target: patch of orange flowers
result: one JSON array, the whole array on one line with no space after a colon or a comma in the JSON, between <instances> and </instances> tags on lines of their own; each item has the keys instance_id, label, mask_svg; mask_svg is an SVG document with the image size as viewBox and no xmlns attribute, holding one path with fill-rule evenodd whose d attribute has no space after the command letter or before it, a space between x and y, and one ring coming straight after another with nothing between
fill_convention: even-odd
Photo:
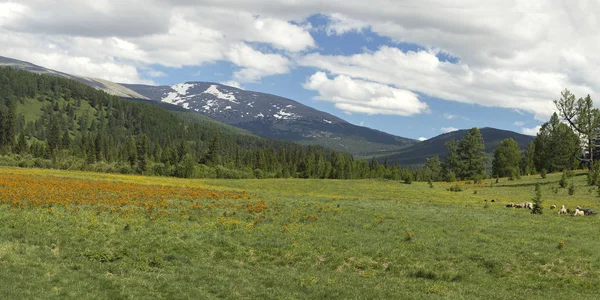
<instances>
[{"instance_id":1,"label":"patch of orange flowers","mask_svg":"<svg viewBox=\"0 0 600 300\"><path fill-rule=\"evenodd\" d=\"M0 203L10 204L16 207L49 207L55 205L77 205L120 206L136 205L147 209L168 207L170 203L183 201L237 199L250 199L246 192L234 192L218 191L200 188L153 185L135 184L112 181L107 181L67 178L50 176L14 174L0 174Z\"/></svg>"}]
</instances>

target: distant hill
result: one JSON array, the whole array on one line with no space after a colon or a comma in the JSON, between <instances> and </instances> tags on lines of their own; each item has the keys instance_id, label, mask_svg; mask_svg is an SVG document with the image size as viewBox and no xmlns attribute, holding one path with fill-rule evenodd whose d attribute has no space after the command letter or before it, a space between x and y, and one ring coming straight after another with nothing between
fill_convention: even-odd
<instances>
[{"instance_id":1,"label":"distant hill","mask_svg":"<svg viewBox=\"0 0 600 300\"><path fill-rule=\"evenodd\" d=\"M96 78L78 76L65 73L49 69L27 62L1 56L0 57L0 67L10 67L16 69L23 70L39 74L47 75L75 80L98 89L101 89L110 94L121 97L137 98L142 99L147 99L146 97L126 88L122 85L105 80Z\"/></svg>"},{"instance_id":2,"label":"distant hill","mask_svg":"<svg viewBox=\"0 0 600 300\"><path fill-rule=\"evenodd\" d=\"M377 156L382 162L387 155L389 163L397 163L401 165L422 165L425 161L425 159L437 155L442 159L448 154L448 150L444 146L445 143L453 139L458 140L462 139L468 130L465 129L443 134L422 142L398 151L390 151L383 153L363 153L360 157L367 158L370 156ZM510 131L486 127L480 129L485 143L485 152L491 155L501 141L507 138L513 138L522 150L526 149L530 142L534 140L533 136L525 135Z\"/></svg>"}]
</instances>

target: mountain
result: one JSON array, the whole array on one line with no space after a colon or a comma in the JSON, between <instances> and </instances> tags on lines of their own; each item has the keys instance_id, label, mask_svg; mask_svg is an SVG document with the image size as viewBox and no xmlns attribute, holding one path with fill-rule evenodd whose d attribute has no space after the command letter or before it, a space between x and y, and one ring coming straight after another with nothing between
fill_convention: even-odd
<instances>
[{"instance_id":1,"label":"mountain","mask_svg":"<svg viewBox=\"0 0 600 300\"><path fill-rule=\"evenodd\" d=\"M402 165L422 165L426 159L438 155L442 159L448 154L448 150L444 146L445 143L453 139L458 141L466 135L467 129L455 131L443 134L406 148L399 151L390 151L383 153L364 153L360 156L364 158L375 156L382 160L387 157L389 163L396 163ZM510 131L486 127L480 129L484 140L485 147L485 151L489 156L494 151L501 141L507 138L512 138L518 143L520 150L525 150L528 146L530 142L534 140L533 136L525 135Z\"/></svg>"},{"instance_id":2,"label":"mountain","mask_svg":"<svg viewBox=\"0 0 600 300\"><path fill-rule=\"evenodd\" d=\"M147 99L147 98L119 84L109 81L97 78L77 76L49 69L27 62L1 56L0 57L0 67L4 66L27 71L39 74L47 75L75 80L98 89L102 89L108 93L116 96L132 98Z\"/></svg>"},{"instance_id":3,"label":"mountain","mask_svg":"<svg viewBox=\"0 0 600 300\"><path fill-rule=\"evenodd\" d=\"M312 108L290 99L269 94L244 90L216 83L206 82L187 82L168 86L157 86L126 84L121 85L150 99L174 104L210 117L214 119L249 131L257 135L269 138L305 144L325 146L335 150L353 153L398 150L418 143L418 141L389 134L365 127L354 125L332 115Z\"/></svg>"}]
</instances>

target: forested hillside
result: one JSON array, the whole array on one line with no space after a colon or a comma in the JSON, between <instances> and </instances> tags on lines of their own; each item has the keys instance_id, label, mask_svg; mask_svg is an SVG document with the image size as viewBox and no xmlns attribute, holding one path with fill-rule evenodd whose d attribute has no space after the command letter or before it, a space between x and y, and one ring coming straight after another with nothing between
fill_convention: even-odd
<instances>
[{"instance_id":1,"label":"forested hillside","mask_svg":"<svg viewBox=\"0 0 600 300\"><path fill-rule=\"evenodd\" d=\"M39 167L185 177L251 178L278 177L337 178L342 179L384 177L392 179L412 178L415 173L396 167L388 167L375 162L354 160L351 155L334 151L318 146L306 146L260 138L218 122L184 113L171 112L156 106L134 101L128 101L69 79L36 74L9 68L0 68L0 146L2 157L0 164Z\"/></svg>"}]
</instances>

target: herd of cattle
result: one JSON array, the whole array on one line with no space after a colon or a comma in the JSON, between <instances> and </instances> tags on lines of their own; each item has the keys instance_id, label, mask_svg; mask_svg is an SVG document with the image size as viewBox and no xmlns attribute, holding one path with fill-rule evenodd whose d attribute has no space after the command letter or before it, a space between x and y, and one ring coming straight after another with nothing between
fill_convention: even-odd
<instances>
[{"instance_id":1,"label":"herd of cattle","mask_svg":"<svg viewBox=\"0 0 600 300\"><path fill-rule=\"evenodd\" d=\"M563 204L561 208L558 212L559 215L566 214L575 216L594 215L599 214L591 209L584 209L579 206L576 207L574 211L567 209ZM525 208L533 210L533 203L529 202L525 202L521 203L516 203L518 204L510 203L506 204L506 208ZM490 202L495 203L500 202L499 199L490 199L492 200L485 199L484 202ZM553 210L557 208L556 204L549 207Z\"/></svg>"}]
</instances>

